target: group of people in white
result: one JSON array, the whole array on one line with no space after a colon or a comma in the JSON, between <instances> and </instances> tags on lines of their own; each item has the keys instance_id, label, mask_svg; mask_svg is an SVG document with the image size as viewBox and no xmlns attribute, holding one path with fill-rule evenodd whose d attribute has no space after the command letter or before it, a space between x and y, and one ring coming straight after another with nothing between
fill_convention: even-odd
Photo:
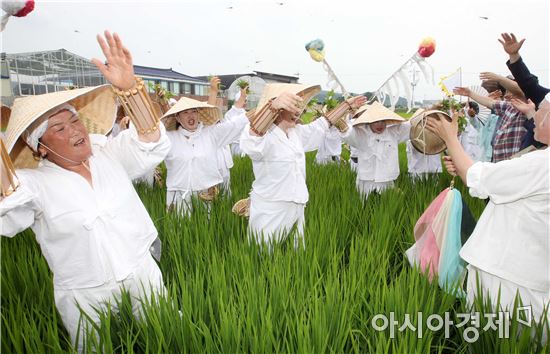
<instances>
[{"instance_id":1,"label":"group of people in white","mask_svg":"<svg viewBox=\"0 0 550 354\"><path fill-rule=\"evenodd\" d=\"M249 228L251 240L271 247L295 229L295 248L304 247L304 210L308 201L305 152L317 150L317 164L340 163L343 142L352 148L350 166L355 169L357 190L366 198L371 192L392 188L399 174L398 145L409 140L412 123L376 102L368 103L363 95L346 99L331 111L307 124L299 121L308 101L320 91L320 87L295 84L267 84L256 110L246 112L246 89L241 90L233 106L223 117L219 108L212 104L182 97L159 119L148 107L150 100L142 84L134 78L131 54L117 35L107 32L97 38L109 65L93 60L111 85L48 94L16 100L6 134L7 148L16 167L31 167L17 170L8 180L15 180L9 193L3 191L0 207L0 234L11 237L30 227L34 232L54 277L54 290L56 305L73 341L81 351L86 326L79 326L81 308L95 323L100 319L94 308L115 304L122 285L138 300L165 291L161 272L149 250L158 237L155 227L132 184L132 180L147 174L163 161L166 165L166 205L169 212L192 213L193 197L206 202L215 198L219 187L230 192L230 169L233 163L228 145L238 143L238 148L252 160L254 180L250 194ZM550 293L548 270L549 224L548 149L540 149L513 160L508 159L519 151L519 144L510 147L510 124L519 129L516 121L511 118L501 123L495 134L499 157L508 156L498 163L483 162L484 153L474 104L465 107L468 125L459 141L455 116L451 121L428 118L426 128L444 141L449 154L444 161L450 173L459 175L470 188L472 195L490 200L468 243L465 258L483 278L482 287L495 297L495 286L503 283L506 302L513 298L516 291L541 314ZM455 91L502 114L519 111L534 117L535 139L544 144L550 140L550 100L539 100L537 110L528 100L502 101L477 96L464 87ZM441 172L440 155L429 156L419 152L407 142L409 173L416 176ZM132 123L109 139L104 134L112 128L118 101L122 104ZM507 36L505 49L518 44ZM213 80L211 98L217 95L217 81ZM2 164L2 177L10 174L9 166ZM139 304L136 300L135 313L139 317Z\"/></svg>"}]
</instances>

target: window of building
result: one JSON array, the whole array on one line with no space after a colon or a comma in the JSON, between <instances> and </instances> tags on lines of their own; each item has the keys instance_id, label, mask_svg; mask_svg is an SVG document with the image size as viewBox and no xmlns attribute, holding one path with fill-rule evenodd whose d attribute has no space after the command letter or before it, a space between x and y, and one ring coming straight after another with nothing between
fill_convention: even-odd
<instances>
[{"instance_id":1,"label":"window of building","mask_svg":"<svg viewBox=\"0 0 550 354\"><path fill-rule=\"evenodd\" d=\"M187 83L183 83L183 93L186 94L191 94L192 90L191 92L191 84Z\"/></svg>"},{"instance_id":2,"label":"window of building","mask_svg":"<svg viewBox=\"0 0 550 354\"><path fill-rule=\"evenodd\" d=\"M171 92L174 94L179 95L180 93L180 83L178 82L174 82L173 81L172 86Z\"/></svg>"},{"instance_id":3,"label":"window of building","mask_svg":"<svg viewBox=\"0 0 550 354\"><path fill-rule=\"evenodd\" d=\"M198 84L195 84L194 87L194 94L200 96L206 96L207 94L207 86Z\"/></svg>"}]
</instances>

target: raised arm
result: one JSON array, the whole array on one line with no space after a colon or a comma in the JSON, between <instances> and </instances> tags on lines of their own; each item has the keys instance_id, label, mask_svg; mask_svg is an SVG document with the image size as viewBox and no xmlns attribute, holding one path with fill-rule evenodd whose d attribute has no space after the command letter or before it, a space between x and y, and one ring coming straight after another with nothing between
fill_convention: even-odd
<instances>
[{"instance_id":1,"label":"raised arm","mask_svg":"<svg viewBox=\"0 0 550 354\"><path fill-rule=\"evenodd\" d=\"M142 81L136 81L134 74L133 63L131 53L123 44L117 33L112 34L108 31L104 31L104 37L98 35L97 40L106 59L106 64L94 57L92 61L98 68L109 82L113 85L117 94L127 113L137 129L139 140L143 142L157 142L160 138L160 133L158 128L160 123L160 118L153 109L147 109L149 102L149 107L153 106Z\"/></svg>"},{"instance_id":2,"label":"raised arm","mask_svg":"<svg viewBox=\"0 0 550 354\"><path fill-rule=\"evenodd\" d=\"M217 146L221 148L233 142L238 140L242 132L242 131L249 121L246 112L243 108L246 101L246 94L245 90L241 89L241 97L235 103L236 108L233 113L226 118L220 123L212 127L215 141Z\"/></svg>"},{"instance_id":3,"label":"raised arm","mask_svg":"<svg viewBox=\"0 0 550 354\"><path fill-rule=\"evenodd\" d=\"M542 101L547 93L550 92L550 89L542 86L539 83L538 77L531 73L521 57L519 52L525 40L518 41L513 33L503 33L502 37L499 41L502 45L505 52L509 55L509 59L506 63L511 73L514 77L519 86L523 92L526 98L532 100L536 107Z\"/></svg>"},{"instance_id":4,"label":"raised arm","mask_svg":"<svg viewBox=\"0 0 550 354\"><path fill-rule=\"evenodd\" d=\"M490 72L483 72L479 74L482 81L492 80L490 81L495 81L498 83L508 91L515 95L517 97L525 97L524 93L520 87L517 82L506 77Z\"/></svg>"},{"instance_id":5,"label":"raised arm","mask_svg":"<svg viewBox=\"0 0 550 354\"><path fill-rule=\"evenodd\" d=\"M525 41L525 39L518 41L513 33L501 33L502 39L497 39L502 45L504 50L509 56L510 63L514 63L520 59L519 51Z\"/></svg>"},{"instance_id":6,"label":"raised arm","mask_svg":"<svg viewBox=\"0 0 550 354\"><path fill-rule=\"evenodd\" d=\"M468 97L488 108L493 109L495 102L496 101L488 97L482 96L476 93L472 92L469 88L461 87L457 87L452 91L456 94L463 96Z\"/></svg>"},{"instance_id":7,"label":"raised arm","mask_svg":"<svg viewBox=\"0 0 550 354\"><path fill-rule=\"evenodd\" d=\"M217 106L217 98L219 90L219 86L221 82L221 80L216 76L215 76L210 79L210 83L209 94L207 103L213 106Z\"/></svg>"}]
</instances>

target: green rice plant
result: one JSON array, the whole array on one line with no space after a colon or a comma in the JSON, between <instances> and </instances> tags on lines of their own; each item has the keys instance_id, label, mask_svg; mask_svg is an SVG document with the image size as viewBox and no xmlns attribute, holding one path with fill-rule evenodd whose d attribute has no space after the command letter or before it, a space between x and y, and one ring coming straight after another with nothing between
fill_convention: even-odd
<instances>
[{"instance_id":1,"label":"green rice plant","mask_svg":"<svg viewBox=\"0 0 550 354\"><path fill-rule=\"evenodd\" d=\"M542 328L518 331L518 322L512 319L511 339L499 339L496 332L482 332L478 341L471 345L463 340L463 329L452 328L448 339L442 331L432 332L422 323L423 335L421 339L415 331L397 331L392 339L389 330L375 331L371 322L377 314L389 315L392 311L401 324L404 314L411 314L412 324L419 325L413 316L417 313L455 316L469 311L464 301L440 290L438 283L410 266L403 253L414 241L412 233L415 222L428 205L452 180L447 173L413 182L407 174L404 146L400 146L400 174L394 189L362 199L355 190L355 175L348 167L334 164L319 166L314 163L315 153L307 154L307 181L310 199L306 208L305 249L294 250L290 239L275 246L271 253L248 241L246 220L231 213L232 204L249 194L253 180L252 167L249 158L235 158L235 165L231 172L232 191L212 203L210 213L202 203L196 201L194 213L188 218L165 210L165 189L140 185L136 188L157 228L164 247L160 265L167 291L162 295L144 302L142 315L137 319L132 315L130 298L126 294L117 302L118 313L109 309L102 312L96 335L89 335L86 340L86 351L112 353L281 352L298 353L338 352L447 353L548 352L548 346L537 345L534 333L542 334ZM51 274L32 233L28 230L11 239L3 238L1 253L1 348L3 353L54 353L73 352L67 333L55 308ZM484 201L471 198L463 184L457 180L455 185L477 218L485 206ZM490 305L480 303L480 308L490 312Z\"/></svg>"}]
</instances>

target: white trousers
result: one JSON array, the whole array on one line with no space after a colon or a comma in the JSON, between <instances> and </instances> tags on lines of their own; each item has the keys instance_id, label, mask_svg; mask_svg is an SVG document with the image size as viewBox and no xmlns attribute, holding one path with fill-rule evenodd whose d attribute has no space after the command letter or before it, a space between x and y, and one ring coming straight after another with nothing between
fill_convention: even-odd
<instances>
[{"instance_id":1,"label":"white trousers","mask_svg":"<svg viewBox=\"0 0 550 354\"><path fill-rule=\"evenodd\" d=\"M223 182L219 185L221 189L225 192L226 195L231 196L231 187L230 174L230 170L228 169L226 174L222 174Z\"/></svg>"},{"instance_id":2,"label":"white trousers","mask_svg":"<svg viewBox=\"0 0 550 354\"><path fill-rule=\"evenodd\" d=\"M129 277L124 280L117 282L111 274L110 281L103 285L90 288L62 290L54 288L55 303L65 327L70 335L72 343L76 346L78 351L82 353L86 329L92 328L86 318L81 316L80 308L86 313L94 323L99 324L99 316L95 308L105 310L109 304L114 312L118 311L116 299L120 299L122 288L132 296L132 309L135 316L139 318L141 314L141 305L140 300L150 299L151 294L164 294L166 290L163 283L162 273L151 256L147 255Z\"/></svg>"},{"instance_id":3,"label":"white trousers","mask_svg":"<svg viewBox=\"0 0 550 354\"><path fill-rule=\"evenodd\" d=\"M296 224L296 234L294 240L294 247L297 248L300 246L305 247L303 232L305 222L304 211L306 205L292 202L274 202L264 200L252 194L250 198L250 208L249 225L250 237L254 239L258 244L266 244L271 248L273 244L284 240Z\"/></svg>"},{"instance_id":4,"label":"white trousers","mask_svg":"<svg viewBox=\"0 0 550 354\"><path fill-rule=\"evenodd\" d=\"M371 192L376 191L380 193L387 189L394 187L394 181L381 182L377 182L365 180L361 180L357 179L356 182L356 186L359 193L360 193L366 200Z\"/></svg>"},{"instance_id":5,"label":"white trousers","mask_svg":"<svg viewBox=\"0 0 550 354\"><path fill-rule=\"evenodd\" d=\"M315 162L320 165L323 165L331 163L339 163L340 161L340 156L334 155L321 155L317 154L316 157Z\"/></svg>"},{"instance_id":6,"label":"white trousers","mask_svg":"<svg viewBox=\"0 0 550 354\"><path fill-rule=\"evenodd\" d=\"M474 298L480 295L478 294L476 273L479 280L484 301L489 298L492 306L496 306L498 296L500 291L500 310L507 310L512 314L516 295L518 292L523 304L517 306L531 306L532 320L540 322L544 310L550 300L549 293L527 288L502 278L496 276L481 270L472 265L468 265L467 292L467 303L471 306L474 302ZM550 312L546 314L547 321L550 321Z\"/></svg>"},{"instance_id":7,"label":"white trousers","mask_svg":"<svg viewBox=\"0 0 550 354\"><path fill-rule=\"evenodd\" d=\"M184 216L190 216L193 211L192 199L194 196L197 201L201 201L198 197L199 191L167 191L166 204L168 210L174 208ZM211 208L209 203L204 203L209 213Z\"/></svg>"}]
</instances>

